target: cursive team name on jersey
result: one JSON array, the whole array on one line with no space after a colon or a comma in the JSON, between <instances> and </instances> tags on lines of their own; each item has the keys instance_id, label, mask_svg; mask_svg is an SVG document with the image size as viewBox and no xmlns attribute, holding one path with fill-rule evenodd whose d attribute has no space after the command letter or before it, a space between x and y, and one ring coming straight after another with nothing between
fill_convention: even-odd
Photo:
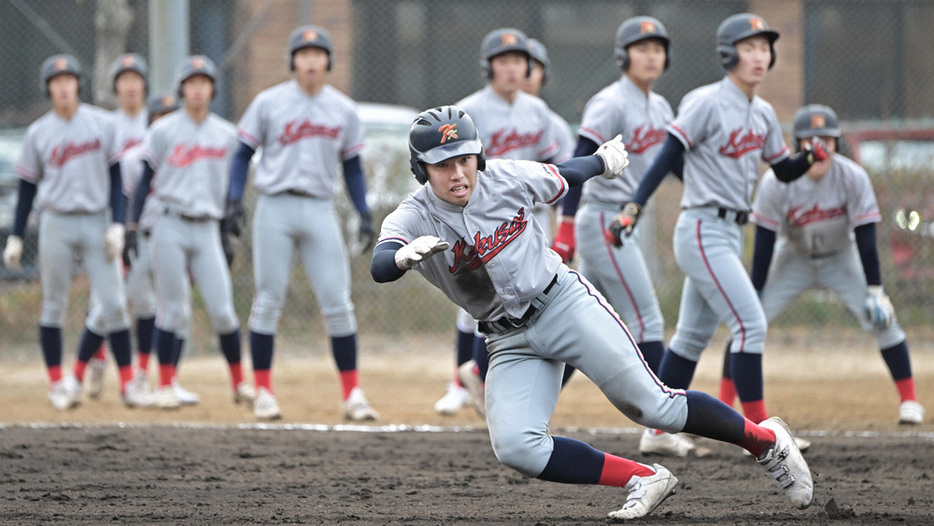
<instances>
[{"instance_id":1,"label":"cursive team name on jersey","mask_svg":"<svg viewBox=\"0 0 934 526\"><path fill-rule=\"evenodd\" d=\"M49 158L48 165L54 167L61 167L71 159L85 153L101 149L101 143L99 137L97 139L83 143L78 144L70 143L55 146L52 150Z\"/></svg>"},{"instance_id":2,"label":"cursive team name on jersey","mask_svg":"<svg viewBox=\"0 0 934 526\"><path fill-rule=\"evenodd\" d=\"M486 150L487 157L501 157L510 151L534 145L539 143L545 130L540 130L536 132L524 133L520 133L513 129L510 130L502 129L495 132L491 137L491 141Z\"/></svg>"},{"instance_id":3,"label":"cursive team name on jersey","mask_svg":"<svg viewBox=\"0 0 934 526\"><path fill-rule=\"evenodd\" d=\"M653 146L666 140L667 131L663 128L656 128L650 124L638 126L634 131L632 138L625 148L632 154L639 154L643 153Z\"/></svg>"},{"instance_id":4,"label":"cursive team name on jersey","mask_svg":"<svg viewBox=\"0 0 934 526\"><path fill-rule=\"evenodd\" d=\"M472 245L463 239L456 241L453 248L454 256L454 264L448 269L451 274L475 270L486 263L524 232L528 224L523 207L518 210L516 215L511 221L505 221L495 229L494 233L484 236L479 231L475 234Z\"/></svg>"},{"instance_id":5,"label":"cursive team name on jersey","mask_svg":"<svg viewBox=\"0 0 934 526\"><path fill-rule=\"evenodd\" d=\"M286 145L291 144L305 138L314 137L324 137L333 139L338 137L342 129L341 126L330 127L323 124L316 124L311 122L306 119L300 122L296 120L288 122L285 126L282 134L278 140L282 145Z\"/></svg>"},{"instance_id":6,"label":"cursive team name on jersey","mask_svg":"<svg viewBox=\"0 0 934 526\"><path fill-rule=\"evenodd\" d=\"M731 132L728 143L719 149L719 154L737 159L749 152L761 149L765 146L766 136L757 134L752 130L744 130L739 128Z\"/></svg>"},{"instance_id":7,"label":"cursive team name on jersey","mask_svg":"<svg viewBox=\"0 0 934 526\"><path fill-rule=\"evenodd\" d=\"M176 146L167 161L168 165L179 167L186 167L199 160L204 159L222 159L226 157L227 147L222 147L214 148L201 146L197 144L190 146L181 144Z\"/></svg>"},{"instance_id":8,"label":"cursive team name on jersey","mask_svg":"<svg viewBox=\"0 0 934 526\"><path fill-rule=\"evenodd\" d=\"M797 207L790 210L788 214L788 220L791 226L802 227L806 225L839 217L846 215L846 207L842 205L841 206L827 209L820 209L816 203L811 209L803 209L803 207Z\"/></svg>"}]
</instances>

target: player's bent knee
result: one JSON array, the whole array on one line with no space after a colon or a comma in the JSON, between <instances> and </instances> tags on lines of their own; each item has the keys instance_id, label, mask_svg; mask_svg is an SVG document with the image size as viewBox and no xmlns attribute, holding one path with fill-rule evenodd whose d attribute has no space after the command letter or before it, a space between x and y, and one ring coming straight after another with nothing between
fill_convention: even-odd
<instances>
[{"instance_id":1,"label":"player's bent knee","mask_svg":"<svg viewBox=\"0 0 934 526\"><path fill-rule=\"evenodd\" d=\"M351 308L350 310L342 309L338 311L328 312L324 311L323 314L328 334L336 337L349 335L357 332L357 325L354 310Z\"/></svg>"},{"instance_id":2,"label":"player's bent knee","mask_svg":"<svg viewBox=\"0 0 934 526\"><path fill-rule=\"evenodd\" d=\"M268 298L257 298L254 302L251 310L250 323L251 330L265 334L275 334L282 312L282 303Z\"/></svg>"},{"instance_id":3,"label":"player's bent knee","mask_svg":"<svg viewBox=\"0 0 934 526\"><path fill-rule=\"evenodd\" d=\"M506 432L498 433L490 429L491 441L497 459L504 465L526 476L534 477L541 473L547 464L552 450L550 437L544 433L537 433L532 431L518 432Z\"/></svg>"},{"instance_id":4,"label":"player's bent knee","mask_svg":"<svg viewBox=\"0 0 934 526\"><path fill-rule=\"evenodd\" d=\"M66 310L64 305L50 304L43 303L40 316L40 325L52 327L60 327L64 324L66 316Z\"/></svg>"},{"instance_id":5,"label":"player's bent knee","mask_svg":"<svg viewBox=\"0 0 934 526\"><path fill-rule=\"evenodd\" d=\"M238 329L239 327L239 321L231 305L231 308L209 313L212 324L216 333L221 334L228 334Z\"/></svg>"}]
</instances>

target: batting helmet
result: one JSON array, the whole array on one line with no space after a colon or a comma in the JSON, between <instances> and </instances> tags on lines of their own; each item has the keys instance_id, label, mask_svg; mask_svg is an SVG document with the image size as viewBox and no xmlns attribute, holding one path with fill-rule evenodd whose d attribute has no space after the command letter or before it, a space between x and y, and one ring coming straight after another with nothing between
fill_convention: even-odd
<instances>
[{"instance_id":1,"label":"batting helmet","mask_svg":"<svg viewBox=\"0 0 934 526\"><path fill-rule=\"evenodd\" d=\"M529 39L528 43L530 55L533 60L542 64L543 68L543 85L547 80L550 73L550 62L547 50L543 44L538 39Z\"/></svg>"},{"instance_id":2,"label":"batting helmet","mask_svg":"<svg viewBox=\"0 0 934 526\"><path fill-rule=\"evenodd\" d=\"M292 32L289 38L289 63L290 71L294 71L294 54L298 51L305 48L312 47L320 48L327 52L328 56L328 61L327 70L330 71L332 66L332 40L327 30L318 26L310 25L305 25L297 28Z\"/></svg>"},{"instance_id":3,"label":"batting helmet","mask_svg":"<svg viewBox=\"0 0 934 526\"><path fill-rule=\"evenodd\" d=\"M796 146L800 144L800 139L816 137L816 136L840 138L841 134L838 118L834 110L828 106L820 104L811 104L798 109L794 116L793 123L793 133L796 140Z\"/></svg>"},{"instance_id":4,"label":"batting helmet","mask_svg":"<svg viewBox=\"0 0 934 526\"><path fill-rule=\"evenodd\" d=\"M435 164L454 157L465 155L478 155L478 170L485 170L485 159L479 133L470 116L465 112L454 106L443 106L423 111L417 116L410 129L409 135L410 167L417 181L421 184L425 184L429 178L424 164Z\"/></svg>"},{"instance_id":5,"label":"batting helmet","mask_svg":"<svg viewBox=\"0 0 934 526\"><path fill-rule=\"evenodd\" d=\"M118 77L123 73L129 71L137 72L144 80L148 88L148 68L145 60L139 54L133 53L124 53L114 60L110 68L110 76L114 91L116 91L116 82Z\"/></svg>"},{"instance_id":6,"label":"batting helmet","mask_svg":"<svg viewBox=\"0 0 934 526\"><path fill-rule=\"evenodd\" d=\"M147 109L151 119L153 115L169 113L179 108L179 102L174 93L167 92L163 94L154 96L149 99L147 103Z\"/></svg>"},{"instance_id":7,"label":"batting helmet","mask_svg":"<svg viewBox=\"0 0 934 526\"><path fill-rule=\"evenodd\" d=\"M67 74L75 76L79 82L79 90L82 77L82 71L79 61L74 56L67 54L58 54L47 58L42 64L40 68L40 89L44 91L47 96L51 94L48 89L48 82L53 78L60 75Z\"/></svg>"},{"instance_id":8,"label":"batting helmet","mask_svg":"<svg viewBox=\"0 0 934 526\"><path fill-rule=\"evenodd\" d=\"M669 68L669 46L670 42L666 28L659 20L648 16L640 16L626 19L618 28L616 34L615 53L619 67L624 71L628 70L630 62L627 51L629 46L638 42L649 39L656 39L661 41L665 49L665 69Z\"/></svg>"},{"instance_id":9,"label":"batting helmet","mask_svg":"<svg viewBox=\"0 0 934 526\"><path fill-rule=\"evenodd\" d=\"M216 87L217 80L217 68L214 62L209 58L203 55L194 55L185 58L179 65L176 72L176 80L177 94L179 98L183 98L182 89L182 84L190 78L196 75L203 75L209 78Z\"/></svg>"},{"instance_id":10,"label":"batting helmet","mask_svg":"<svg viewBox=\"0 0 934 526\"><path fill-rule=\"evenodd\" d=\"M722 66L729 71L738 63L739 55L735 48L735 44L742 40L759 35L765 36L769 42L771 55L769 69L773 68L776 58L774 43L780 36L776 31L771 30L763 18L757 15L748 13L743 13L730 16L721 23L717 32L717 50L720 56Z\"/></svg>"},{"instance_id":11,"label":"batting helmet","mask_svg":"<svg viewBox=\"0 0 934 526\"><path fill-rule=\"evenodd\" d=\"M496 56L511 51L517 51L525 54L528 59L528 63L527 76L531 74L532 65L532 57L530 53L529 40L527 36L520 30L511 28L501 28L488 33L484 38L481 45L481 60L480 62L482 74L488 79L492 77L492 69L490 66L491 59Z\"/></svg>"}]
</instances>

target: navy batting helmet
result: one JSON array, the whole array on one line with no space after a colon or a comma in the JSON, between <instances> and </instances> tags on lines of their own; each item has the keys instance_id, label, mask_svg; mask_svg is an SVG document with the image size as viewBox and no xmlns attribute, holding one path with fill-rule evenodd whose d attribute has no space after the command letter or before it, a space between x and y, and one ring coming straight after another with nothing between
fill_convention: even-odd
<instances>
[{"instance_id":1,"label":"navy batting helmet","mask_svg":"<svg viewBox=\"0 0 934 526\"><path fill-rule=\"evenodd\" d=\"M527 76L531 74L532 65L532 57L530 53L529 40L527 36L520 30L511 28L501 28L488 33L484 38L481 45L481 58L480 62L482 74L488 79L492 77L492 69L490 66L490 60L494 57L501 54L512 51L523 53L528 57L528 63Z\"/></svg>"},{"instance_id":2,"label":"navy batting helmet","mask_svg":"<svg viewBox=\"0 0 934 526\"><path fill-rule=\"evenodd\" d=\"M52 78L60 75L67 74L75 76L79 82L79 90L82 77L82 71L79 61L74 56L67 54L58 54L47 58L42 64L40 68L40 88L49 96L48 83Z\"/></svg>"},{"instance_id":3,"label":"navy batting helmet","mask_svg":"<svg viewBox=\"0 0 934 526\"><path fill-rule=\"evenodd\" d=\"M190 78L196 75L203 75L209 78L216 87L217 80L217 68L214 62L209 58L203 55L194 55L185 58L179 65L176 72L176 78L177 94L179 98L183 98L182 89L182 84Z\"/></svg>"},{"instance_id":4,"label":"navy batting helmet","mask_svg":"<svg viewBox=\"0 0 934 526\"><path fill-rule=\"evenodd\" d=\"M550 74L550 62L547 50L543 44L538 39L529 39L528 43L531 58L536 61L542 64L543 68L543 84L546 82Z\"/></svg>"},{"instance_id":5,"label":"navy batting helmet","mask_svg":"<svg viewBox=\"0 0 934 526\"><path fill-rule=\"evenodd\" d=\"M327 52L328 56L328 61L327 70L330 71L332 66L332 40L327 30L318 26L310 25L305 25L297 28L292 32L289 38L289 63L290 71L294 71L294 54L298 51L305 48L312 47L320 48Z\"/></svg>"},{"instance_id":6,"label":"navy batting helmet","mask_svg":"<svg viewBox=\"0 0 934 526\"><path fill-rule=\"evenodd\" d=\"M442 106L421 112L411 126L409 135L410 167L417 181L421 184L425 184L429 178L424 164L435 164L454 157L465 155L478 155L478 170L485 170L485 159L479 133L470 116L465 112L454 106Z\"/></svg>"},{"instance_id":7,"label":"navy batting helmet","mask_svg":"<svg viewBox=\"0 0 934 526\"><path fill-rule=\"evenodd\" d=\"M669 46L670 42L666 28L659 20L648 16L640 16L626 19L618 28L616 33L615 52L617 63L623 71L627 71L630 63L627 51L629 46L643 40L652 39L660 40L664 46L666 55L664 69L669 68Z\"/></svg>"},{"instance_id":8,"label":"navy batting helmet","mask_svg":"<svg viewBox=\"0 0 934 526\"><path fill-rule=\"evenodd\" d=\"M116 82L118 77L124 72L131 71L138 73L144 80L148 88L148 69L147 64L143 57L136 53L124 53L114 60L110 68L110 75L111 81L114 91L116 91Z\"/></svg>"},{"instance_id":9,"label":"navy batting helmet","mask_svg":"<svg viewBox=\"0 0 934 526\"><path fill-rule=\"evenodd\" d=\"M739 57L734 45L742 40L759 35L765 36L769 42L771 55L769 69L773 68L776 58L774 43L779 37L779 33L770 29L764 19L758 15L746 13L730 16L721 23L717 32L717 50L720 56L722 65L726 70L730 70L738 63Z\"/></svg>"},{"instance_id":10,"label":"navy batting helmet","mask_svg":"<svg viewBox=\"0 0 934 526\"><path fill-rule=\"evenodd\" d=\"M150 98L147 102L147 109L151 120L154 115L169 113L179 108L179 102L174 93L168 92L160 95L156 95Z\"/></svg>"},{"instance_id":11,"label":"navy batting helmet","mask_svg":"<svg viewBox=\"0 0 934 526\"><path fill-rule=\"evenodd\" d=\"M798 109L794 116L793 123L793 134L796 140L796 146L800 144L800 139L816 137L831 137L838 138L841 136L841 132L837 115L833 109L828 106L820 104L811 104Z\"/></svg>"}]
</instances>

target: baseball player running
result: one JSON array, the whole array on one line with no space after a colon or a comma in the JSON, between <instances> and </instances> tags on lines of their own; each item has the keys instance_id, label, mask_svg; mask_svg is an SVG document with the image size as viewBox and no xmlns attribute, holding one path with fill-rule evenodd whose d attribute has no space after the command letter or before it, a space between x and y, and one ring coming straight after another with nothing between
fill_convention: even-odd
<instances>
[{"instance_id":1,"label":"baseball player running","mask_svg":"<svg viewBox=\"0 0 934 526\"><path fill-rule=\"evenodd\" d=\"M176 85L183 102L181 110L173 112L152 125L144 138L143 173L134 193L131 226L127 241L131 256L139 250L133 244L139 240L137 232L144 205L151 190L160 203L161 213L152 228L150 240L150 254L157 297L156 346L160 366L159 385L155 397L156 406L165 409L179 408L180 404L171 383L175 374L173 356L178 350L178 334L190 325L190 275L207 300L205 305L213 327L219 335L220 347L228 363L235 403L253 403L253 387L243 380L239 323L233 304L231 281L220 239L220 220L224 217L230 160L237 143L234 126L210 111L210 102L215 92L217 68L206 56L196 55L185 58L178 67Z\"/></svg>"},{"instance_id":2,"label":"baseball player running","mask_svg":"<svg viewBox=\"0 0 934 526\"><path fill-rule=\"evenodd\" d=\"M755 246L751 279L755 289L760 292L765 317L770 321L782 313L795 298L809 288L824 288L833 291L857 318L864 329L875 336L883 359L893 379L900 398L899 424L921 424L924 418L924 410L916 396L905 332L899 327L891 304L882 286L876 240L876 225L881 218L870 180L864 169L851 160L836 152L840 131L836 113L828 106L813 104L799 109L794 117L793 130L797 150L807 149L815 136L824 142L830 157L811 166L806 176L787 184L779 183L773 171L767 172L760 183L751 217L756 224ZM736 397L728 366L721 386L720 399L731 405Z\"/></svg>"},{"instance_id":3,"label":"baseball player running","mask_svg":"<svg viewBox=\"0 0 934 526\"><path fill-rule=\"evenodd\" d=\"M250 338L257 398L253 411L258 419L279 419L280 410L272 388L271 371L275 335L285 299L294 253L300 258L322 311L342 386L341 408L344 418L354 421L378 419L358 384L357 359L357 325L350 293L351 281L349 261L333 201L336 179L341 166L349 194L361 220L359 235L367 250L376 236L372 226L360 156L364 143L364 132L351 99L325 82L332 65L332 39L325 29L315 26L300 26L289 37L289 64L295 78L266 90L257 95L239 122L240 145L231 168L230 219L235 222L244 216L241 204L250 160L259 146L263 153L252 182L260 194L253 217L253 254L255 292L250 319Z\"/></svg>"},{"instance_id":4,"label":"baseball player running","mask_svg":"<svg viewBox=\"0 0 934 526\"><path fill-rule=\"evenodd\" d=\"M619 245L621 232L631 233L642 207L666 174L683 162L684 190L673 239L676 262L685 274L677 328L659 367L659 378L671 387L688 388L702 350L708 345L719 323L727 323L733 336L731 367L746 417L755 422L765 421L761 360L767 324L759 299L740 258L743 245L743 225L747 222L760 159L770 164L778 180L784 183L801 177L814 162L827 157L821 145L790 158L773 107L755 94L775 60L774 43L779 35L758 15L743 13L726 18L717 30L718 51L727 74L721 81L691 91L681 102L677 118L668 125L666 143L609 230Z\"/></svg>"},{"instance_id":5,"label":"baseball player running","mask_svg":"<svg viewBox=\"0 0 934 526\"><path fill-rule=\"evenodd\" d=\"M635 519L651 512L676 489L677 478L660 464L650 466L597 450L584 442L548 434L548 423L557 403L565 362L587 375L626 416L640 423L674 432L688 432L739 445L755 456L798 508L808 507L814 490L809 469L780 418L755 425L715 398L700 392L673 390L662 384L647 366L629 331L600 293L584 277L563 264L529 210L537 203L551 204L565 195L569 185L579 185L594 175L615 179L629 163L620 135L599 147L595 155L571 159L558 165L524 161L486 159L478 133L469 116L454 106L424 110L412 125L409 141L412 171L424 187L406 198L384 221L370 270L376 282L395 281L413 268L475 318L486 335L491 361L485 392L488 427L494 452L501 463L527 476L554 482L618 486L629 491L624 505L608 515L613 520Z\"/></svg>"},{"instance_id":6,"label":"baseball player running","mask_svg":"<svg viewBox=\"0 0 934 526\"><path fill-rule=\"evenodd\" d=\"M457 106L472 116L485 146L487 158L542 161L560 161L562 154L558 140L559 130L553 118L553 113L543 100L522 90L532 75L535 65L528 37L522 31L512 28L501 28L487 33L481 43L481 73L489 81L485 87L457 102ZM458 381L470 391L470 400L475 409L483 416L482 367L471 358L479 357L481 363L487 358L483 336L477 333L475 321L462 313L458 313ZM550 240L551 220L551 206L542 204L530 211L539 217L538 223ZM459 407L451 406L452 411L437 410L443 414L453 414ZM470 343L469 349L461 347L461 343Z\"/></svg>"},{"instance_id":7,"label":"baseball player running","mask_svg":"<svg viewBox=\"0 0 934 526\"><path fill-rule=\"evenodd\" d=\"M70 55L56 55L45 60L40 69L40 85L52 102L52 109L28 127L24 144L16 169L21 179L14 223L3 254L4 263L11 269L18 269L23 250L22 236L35 199L41 212L39 219L39 264L42 289L42 305L39 326L40 342L51 385L48 395L55 409L66 410L80 404L82 391L81 383L89 361L105 339L109 338L119 372L121 399L129 407L148 405L150 398L132 388L129 322L118 259L123 246L123 223L125 206L115 132L111 116L104 110L79 102L81 68L76 58ZM78 255L82 258L91 283L90 307L72 375L63 375L61 368L63 339L61 328L65 318L74 260Z\"/></svg>"}]
</instances>

